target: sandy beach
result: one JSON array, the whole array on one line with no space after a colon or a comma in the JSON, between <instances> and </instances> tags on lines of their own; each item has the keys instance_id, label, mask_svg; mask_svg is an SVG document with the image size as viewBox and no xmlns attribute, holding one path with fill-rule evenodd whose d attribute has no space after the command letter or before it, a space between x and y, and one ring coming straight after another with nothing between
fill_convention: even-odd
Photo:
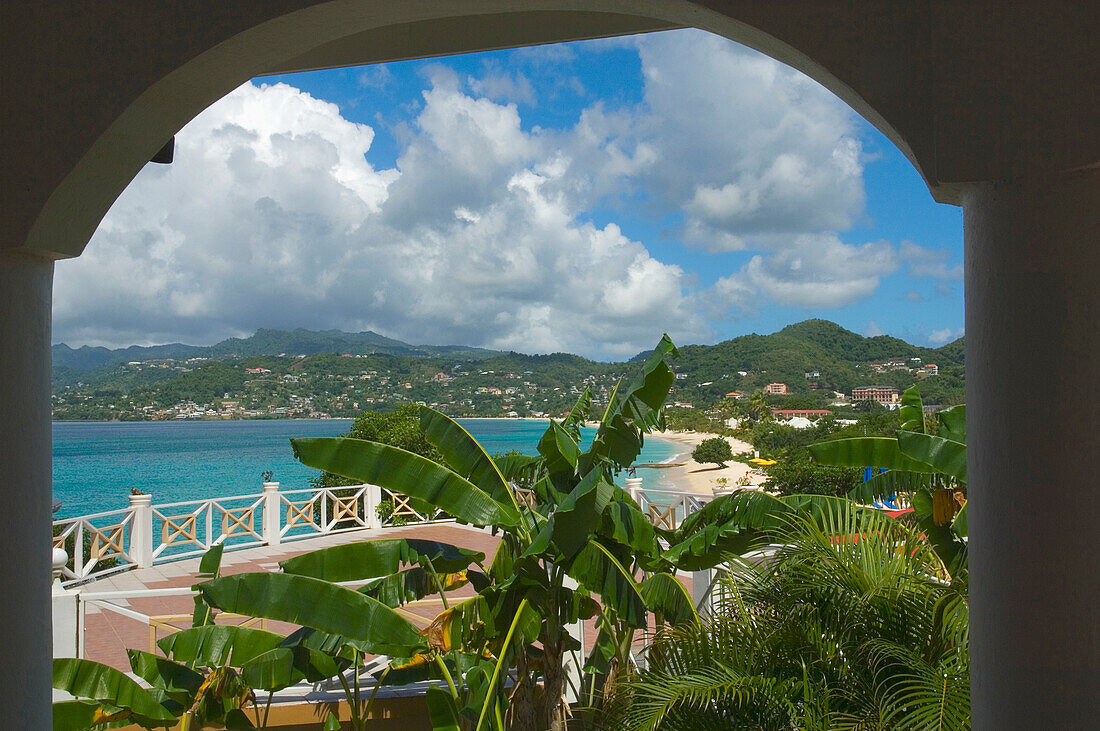
<instances>
[{"instance_id":1,"label":"sandy beach","mask_svg":"<svg viewBox=\"0 0 1100 731\"><path fill-rule=\"evenodd\" d=\"M725 478L729 487L748 474L750 483L757 486L764 481L759 475L750 474L750 466L740 462L730 462L724 467L709 464L705 465L694 462L691 457L692 450L705 439L714 437L717 435L690 431L665 431L650 433L648 437L673 442L682 446L681 452L670 462L672 466L662 468L662 481L668 486L674 489L710 495L719 478ZM734 454L753 451L751 445L730 437L724 437L730 444ZM643 489L648 488L652 489L658 486L643 484Z\"/></svg>"}]
</instances>

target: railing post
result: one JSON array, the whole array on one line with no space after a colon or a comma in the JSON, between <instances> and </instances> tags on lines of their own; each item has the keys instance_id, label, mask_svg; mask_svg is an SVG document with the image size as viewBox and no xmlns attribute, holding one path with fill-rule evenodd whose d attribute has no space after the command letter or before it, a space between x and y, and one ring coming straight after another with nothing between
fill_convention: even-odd
<instances>
[{"instance_id":1,"label":"railing post","mask_svg":"<svg viewBox=\"0 0 1100 731\"><path fill-rule=\"evenodd\" d=\"M138 568L150 568L153 564L153 534L152 495L143 493L130 493L129 498L132 515L130 542L130 555Z\"/></svg>"},{"instance_id":2,"label":"railing post","mask_svg":"<svg viewBox=\"0 0 1100 731\"><path fill-rule=\"evenodd\" d=\"M692 572L692 600L701 618L712 616L713 594L713 585L716 577L714 569L707 569L699 571Z\"/></svg>"},{"instance_id":3,"label":"railing post","mask_svg":"<svg viewBox=\"0 0 1100 731\"><path fill-rule=\"evenodd\" d=\"M566 652L563 658L563 668L566 679L564 686L563 693L566 703L571 704L578 703L582 700L578 695L579 690L583 687L583 667L586 661L585 654L584 620L564 625L565 631L580 643L580 648L576 653ZM563 587L570 589L578 589L578 583L569 576L564 576ZM575 687L578 692L574 692Z\"/></svg>"},{"instance_id":4,"label":"railing post","mask_svg":"<svg viewBox=\"0 0 1100 731\"><path fill-rule=\"evenodd\" d=\"M380 529L382 526L378 513L378 507L381 501L381 487L376 485L367 485L364 494L364 508L366 512L365 518L368 526L372 529Z\"/></svg>"},{"instance_id":5,"label":"railing post","mask_svg":"<svg viewBox=\"0 0 1100 731\"><path fill-rule=\"evenodd\" d=\"M279 545L281 541L281 513L280 482L263 482L263 494L264 500L263 504L262 523L263 528L262 532L265 543L270 546Z\"/></svg>"},{"instance_id":6,"label":"railing post","mask_svg":"<svg viewBox=\"0 0 1100 731\"><path fill-rule=\"evenodd\" d=\"M629 477L625 480L627 491L634 500L640 504L640 494L643 478L639 477Z\"/></svg>"},{"instance_id":7,"label":"railing post","mask_svg":"<svg viewBox=\"0 0 1100 731\"><path fill-rule=\"evenodd\" d=\"M68 555L63 549L55 548L52 553L52 623L53 657L83 657L83 613L78 590L66 590L61 583L62 571L68 559Z\"/></svg>"}]
</instances>

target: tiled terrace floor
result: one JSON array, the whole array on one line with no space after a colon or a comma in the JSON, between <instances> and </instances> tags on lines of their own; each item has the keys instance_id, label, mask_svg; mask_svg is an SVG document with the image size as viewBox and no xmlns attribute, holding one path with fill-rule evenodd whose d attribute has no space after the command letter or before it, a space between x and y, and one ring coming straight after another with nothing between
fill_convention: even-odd
<instances>
[{"instance_id":1,"label":"tiled terrace floor","mask_svg":"<svg viewBox=\"0 0 1100 731\"><path fill-rule=\"evenodd\" d=\"M491 559L500 539L485 531L455 524L444 523L408 527L358 531L306 539L276 546L262 546L224 553L221 575L277 570L279 561L317 549L354 541L384 538L413 537L446 542L483 552ZM126 671L130 669L126 654L126 648L151 650L149 624L88 602L85 606L85 657ZM136 569L105 578L82 587L83 592L92 593L189 587L196 583L199 559L193 558L142 569ZM186 629L194 605L191 596L185 595L168 597L113 599L113 603L148 616L184 615L188 618L175 624ZM425 618L424 625L442 609L439 605L421 605L409 608L412 612ZM591 648L596 636L594 621L587 621L584 630L586 650ZM269 621L267 629L283 634L293 631L295 626ZM447 595L459 598L473 594L469 586ZM159 629L156 638L165 637L169 630ZM682 578L690 591L690 575Z\"/></svg>"}]
</instances>

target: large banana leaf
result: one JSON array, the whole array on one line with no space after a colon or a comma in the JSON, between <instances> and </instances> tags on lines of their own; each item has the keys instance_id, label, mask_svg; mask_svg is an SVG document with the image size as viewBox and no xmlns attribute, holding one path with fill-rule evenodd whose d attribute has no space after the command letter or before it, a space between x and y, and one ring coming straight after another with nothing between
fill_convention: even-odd
<instances>
[{"instance_id":1,"label":"large banana leaf","mask_svg":"<svg viewBox=\"0 0 1100 731\"><path fill-rule=\"evenodd\" d=\"M901 424L901 429L909 431L925 433L923 401L916 386L912 386L903 391L900 410Z\"/></svg>"},{"instance_id":2,"label":"large banana leaf","mask_svg":"<svg viewBox=\"0 0 1100 731\"><path fill-rule=\"evenodd\" d=\"M100 704L95 702L76 700L72 701L61 701L52 703L52 731L86 731L96 725L97 713L100 708Z\"/></svg>"},{"instance_id":3,"label":"large banana leaf","mask_svg":"<svg viewBox=\"0 0 1100 731\"><path fill-rule=\"evenodd\" d=\"M856 437L816 443L808 446L812 457L819 463L838 466L857 467L867 466L885 469L930 473L937 471L934 467L902 451L898 439L883 437Z\"/></svg>"},{"instance_id":4,"label":"large banana leaf","mask_svg":"<svg viewBox=\"0 0 1100 731\"><path fill-rule=\"evenodd\" d=\"M418 566L372 581L360 588L359 592L376 599L386 605L395 608L431 595L437 594L440 590L432 573L423 567ZM489 578L477 571L462 571L453 573L436 573L444 591L453 591L472 582L477 590L489 585Z\"/></svg>"},{"instance_id":5,"label":"large banana leaf","mask_svg":"<svg viewBox=\"0 0 1100 731\"><path fill-rule=\"evenodd\" d=\"M933 485L934 476L929 473L919 473L902 470L890 470L879 473L848 491L848 498L862 504L870 504L898 493L909 493L922 489L928 489Z\"/></svg>"},{"instance_id":6,"label":"large banana leaf","mask_svg":"<svg viewBox=\"0 0 1100 731\"><path fill-rule=\"evenodd\" d=\"M678 351L666 333L626 388L617 387L610 397L597 434L582 463L582 469L587 470L604 460L611 460L620 468L628 467L634 461L642 446L641 432L649 431L657 426L660 420L660 410L675 380L675 375L664 360L667 355L679 355Z\"/></svg>"},{"instance_id":7,"label":"large banana leaf","mask_svg":"<svg viewBox=\"0 0 1100 731\"><path fill-rule=\"evenodd\" d=\"M395 573L404 565L423 563L426 557L436 571L442 573L451 573L464 570L472 563L485 561L484 553L461 548L447 543L420 539L382 539L344 544L314 551L282 561L279 565L284 573L311 577L331 582L341 582L378 578Z\"/></svg>"},{"instance_id":8,"label":"large banana leaf","mask_svg":"<svg viewBox=\"0 0 1100 731\"><path fill-rule=\"evenodd\" d=\"M967 482L966 444L941 437L906 431L898 431L897 442L900 450L907 456L919 462L930 466L933 471L950 476L961 482Z\"/></svg>"},{"instance_id":9,"label":"large banana leaf","mask_svg":"<svg viewBox=\"0 0 1100 731\"><path fill-rule=\"evenodd\" d=\"M494 462L477 441L459 424L445 415L427 406L420 406L420 424L426 439L440 452L445 462L453 471L478 487L500 503L513 506L518 512L519 505L511 488Z\"/></svg>"},{"instance_id":10,"label":"large banana leaf","mask_svg":"<svg viewBox=\"0 0 1100 731\"><path fill-rule=\"evenodd\" d=\"M623 621L634 627L645 626L645 601L635 577L630 572L630 549L609 542L604 539L595 538L584 545L566 572L588 591L599 596L603 604L614 609Z\"/></svg>"},{"instance_id":11,"label":"large banana leaf","mask_svg":"<svg viewBox=\"0 0 1100 731\"><path fill-rule=\"evenodd\" d=\"M543 458L546 469L558 488L568 492L569 488L563 487L563 483L574 478L580 453L577 443L569 432L556 422L552 421L540 440L537 447L539 453Z\"/></svg>"},{"instance_id":12,"label":"large banana leaf","mask_svg":"<svg viewBox=\"0 0 1100 731\"><path fill-rule=\"evenodd\" d=\"M439 686L428 686L426 700L431 724L434 731L460 731L461 727L459 711L454 698L449 693Z\"/></svg>"},{"instance_id":13,"label":"large banana leaf","mask_svg":"<svg viewBox=\"0 0 1100 731\"><path fill-rule=\"evenodd\" d=\"M255 657L242 667L242 675L250 687L275 692L290 686L300 681L319 682L335 676L341 671L333 657L321 652L300 645L274 648L270 651Z\"/></svg>"},{"instance_id":14,"label":"large banana leaf","mask_svg":"<svg viewBox=\"0 0 1100 731\"><path fill-rule=\"evenodd\" d=\"M111 667L87 660L72 658L55 658L53 662L53 688L65 691L78 698L97 701L130 711L149 725L166 726L173 725L177 719L147 690L123 673Z\"/></svg>"},{"instance_id":15,"label":"large banana leaf","mask_svg":"<svg viewBox=\"0 0 1100 731\"><path fill-rule=\"evenodd\" d=\"M641 583L641 592L647 608L652 612L660 615L668 623L675 626L685 624L698 624L699 618L693 601L685 586L675 577L670 574L661 572L653 574Z\"/></svg>"},{"instance_id":16,"label":"large banana leaf","mask_svg":"<svg viewBox=\"0 0 1100 731\"><path fill-rule=\"evenodd\" d=\"M615 486L605 480L600 470L593 470L569 493L538 534L527 551L528 556L541 553L552 543L560 555L558 561L568 564L587 542L600 523L602 512L609 502Z\"/></svg>"},{"instance_id":17,"label":"large banana leaf","mask_svg":"<svg viewBox=\"0 0 1100 731\"><path fill-rule=\"evenodd\" d=\"M226 577L203 583L198 587L208 602L226 611L288 622L370 643L376 653L410 657L421 644L417 628L390 608L378 601L350 589L309 577L272 573L254 573Z\"/></svg>"},{"instance_id":18,"label":"large banana leaf","mask_svg":"<svg viewBox=\"0 0 1100 731\"><path fill-rule=\"evenodd\" d=\"M168 656L178 662L190 665L211 667L223 665L231 661L233 665L240 666L258 655L274 649L285 639L282 635L255 628L229 625L205 625L175 632L158 641L157 646Z\"/></svg>"},{"instance_id":19,"label":"large banana leaf","mask_svg":"<svg viewBox=\"0 0 1100 731\"><path fill-rule=\"evenodd\" d=\"M170 697L184 707L188 706L202 685L203 677L200 673L185 665L144 651L128 649L127 654L133 673L154 687L161 689Z\"/></svg>"},{"instance_id":20,"label":"large banana leaf","mask_svg":"<svg viewBox=\"0 0 1100 731\"><path fill-rule=\"evenodd\" d=\"M521 522L520 512L512 505L499 502L468 480L424 457L392 446L351 438L296 438L291 440L295 455L303 464L424 500L462 521L481 526L517 527Z\"/></svg>"},{"instance_id":21,"label":"large banana leaf","mask_svg":"<svg viewBox=\"0 0 1100 731\"><path fill-rule=\"evenodd\" d=\"M940 411L937 415L941 425L938 435L945 438L962 443L966 443L966 409L965 405L960 405Z\"/></svg>"},{"instance_id":22,"label":"large banana leaf","mask_svg":"<svg viewBox=\"0 0 1100 731\"><path fill-rule=\"evenodd\" d=\"M652 524L633 501L623 492L624 499L613 499L604 510L598 532L602 536L631 547L636 551L645 555L654 555L659 549L656 534Z\"/></svg>"}]
</instances>

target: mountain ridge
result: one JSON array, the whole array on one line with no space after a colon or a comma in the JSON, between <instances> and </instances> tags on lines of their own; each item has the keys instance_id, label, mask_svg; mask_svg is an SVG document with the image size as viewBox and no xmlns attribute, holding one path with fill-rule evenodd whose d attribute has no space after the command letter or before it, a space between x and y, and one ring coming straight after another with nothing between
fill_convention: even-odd
<instances>
[{"instance_id":1,"label":"mountain ridge","mask_svg":"<svg viewBox=\"0 0 1100 731\"><path fill-rule=\"evenodd\" d=\"M62 342L52 346L53 364L57 367L86 370L138 360L236 357L267 355L313 355L326 352L356 355L399 355L419 357L460 357L467 360L479 360L500 355L503 351L457 345L412 345L368 330L356 333L333 330L314 331L303 328L288 330L261 328L248 338L229 338L208 346L198 346L179 343L111 349L84 345L75 349Z\"/></svg>"}]
</instances>

